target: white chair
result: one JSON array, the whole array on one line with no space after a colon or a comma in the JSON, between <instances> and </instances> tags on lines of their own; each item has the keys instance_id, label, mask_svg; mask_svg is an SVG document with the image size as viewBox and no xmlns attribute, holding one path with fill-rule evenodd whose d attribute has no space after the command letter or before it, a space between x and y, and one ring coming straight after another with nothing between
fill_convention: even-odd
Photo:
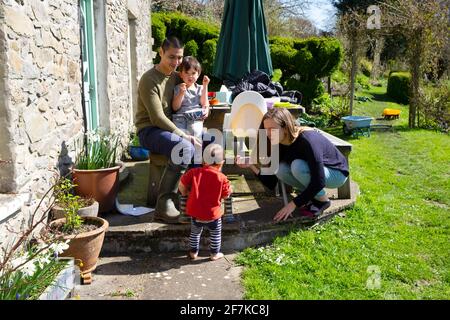
<instances>
[{"instance_id":1,"label":"white chair","mask_svg":"<svg viewBox=\"0 0 450 320\"><path fill-rule=\"evenodd\" d=\"M244 91L235 98L231 106L231 112L225 115L223 124L224 142L225 143L231 133L233 137L236 137L238 142L238 154L242 154L246 152L245 139L247 137L256 137L261 122L264 115L267 111L267 105L263 96L257 92L253 91Z\"/></svg>"}]
</instances>

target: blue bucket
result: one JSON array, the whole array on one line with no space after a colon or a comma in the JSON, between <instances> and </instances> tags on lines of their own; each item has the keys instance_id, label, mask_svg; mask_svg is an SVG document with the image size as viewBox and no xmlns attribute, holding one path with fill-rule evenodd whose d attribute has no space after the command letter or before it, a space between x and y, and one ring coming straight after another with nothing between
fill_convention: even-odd
<instances>
[{"instance_id":1,"label":"blue bucket","mask_svg":"<svg viewBox=\"0 0 450 320\"><path fill-rule=\"evenodd\" d=\"M138 161L143 161L148 159L149 157L149 150L146 149L140 146L130 146L129 148L129 152L132 159Z\"/></svg>"}]
</instances>

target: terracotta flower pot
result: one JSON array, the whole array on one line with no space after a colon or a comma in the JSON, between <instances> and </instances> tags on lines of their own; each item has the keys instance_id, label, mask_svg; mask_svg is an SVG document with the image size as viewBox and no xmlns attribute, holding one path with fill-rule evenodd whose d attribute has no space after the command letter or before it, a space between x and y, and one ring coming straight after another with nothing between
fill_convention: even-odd
<instances>
[{"instance_id":1,"label":"terracotta flower pot","mask_svg":"<svg viewBox=\"0 0 450 320\"><path fill-rule=\"evenodd\" d=\"M99 202L99 213L107 212L115 208L115 200L118 192L119 172L120 166L116 166L110 168L91 170L72 169L73 182L77 185L75 188L75 193L81 197L92 198Z\"/></svg>"},{"instance_id":2,"label":"terracotta flower pot","mask_svg":"<svg viewBox=\"0 0 450 320\"><path fill-rule=\"evenodd\" d=\"M95 230L75 235L67 235L63 236L63 240L69 240L69 248L64 251L60 256L65 257L72 257L76 259L76 263L78 264L82 261L82 266L80 266L80 270L83 276L90 278L90 273L95 270L100 252L103 244L105 233L109 225L108 221L99 217L85 217L84 219L85 223L93 224L99 227ZM65 223L65 218L55 220L50 223L50 228Z\"/></svg>"},{"instance_id":3,"label":"terracotta flower pot","mask_svg":"<svg viewBox=\"0 0 450 320\"><path fill-rule=\"evenodd\" d=\"M82 217L97 217L99 209L99 204L98 202L94 200L92 204L88 206L80 208L78 211L78 215ZM52 214L52 220L60 219L65 217L66 212L65 212L64 208L56 204L56 205L53 206L51 210Z\"/></svg>"}]
</instances>

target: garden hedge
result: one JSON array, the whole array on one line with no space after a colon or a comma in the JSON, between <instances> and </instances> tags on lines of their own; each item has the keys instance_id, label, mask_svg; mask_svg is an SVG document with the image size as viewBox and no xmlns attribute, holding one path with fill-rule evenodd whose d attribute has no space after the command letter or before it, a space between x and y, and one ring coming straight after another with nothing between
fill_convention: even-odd
<instances>
[{"instance_id":1,"label":"garden hedge","mask_svg":"<svg viewBox=\"0 0 450 320\"><path fill-rule=\"evenodd\" d=\"M406 72L392 72L388 79L387 91L387 95L399 103L405 104L409 104L409 93L410 89L411 77L410 73Z\"/></svg>"},{"instance_id":2,"label":"garden hedge","mask_svg":"<svg viewBox=\"0 0 450 320\"><path fill-rule=\"evenodd\" d=\"M202 21L197 20L177 12L158 12L152 14L151 20L152 24L152 35L154 38L154 49L159 47L166 36L177 36L185 45L185 55L190 55L195 56L201 62L204 73L210 74L212 71L212 67L216 52L217 41L219 36L220 31L219 27Z\"/></svg>"},{"instance_id":3,"label":"garden hedge","mask_svg":"<svg viewBox=\"0 0 450 320\"><path fill-rule=\"evenodd\" d=\"M323 84L320 79L331 75L338 68L343 56L343 51L341 43L336 38L322 37L316 37L305 39L300 39L277 37L271 37L269 42L273 67L281 69L283 74L280 81L286 90L297 90L302 92L303 96L303 104L309 106L312 100L322 94L324 90Z\"/></svg>"}]
</instances>

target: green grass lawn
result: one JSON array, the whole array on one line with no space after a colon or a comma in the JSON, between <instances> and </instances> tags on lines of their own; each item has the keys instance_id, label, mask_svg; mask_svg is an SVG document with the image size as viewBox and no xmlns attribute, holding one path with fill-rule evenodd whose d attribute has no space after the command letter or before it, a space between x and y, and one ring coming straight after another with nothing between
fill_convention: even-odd
<instances>
[{"instance_id":1,"label":"green grass lawn","mask_svg":"<svg viewBox=\"0 0 450 320\"><path fill-rule=\"evenodd\" d=\"M352 139L353 149L350 157L351 178L358 183L361 191L353 208L344 212L344 217L336 216L332 221L305 231L292 230L287 237L277 238L271 246L255 249L247 249L239 255L237 261L244 265L243 280L246 299L450 299L450 137L444 134L425 130L407 130L404 126L407 122L407 107L383 101L385 88L374 88L360 94L366 96L371 95L378 100L356 104L354 114L379 117L385 107L401 107L401 119L394 122L397 128L395 132L375 132L368 138Z\"/></svg>"},{"instance_id":2,"label":"green grass lawn","mask_svg":"<svg viewBox=\"0 0 450 320\"><path fill-rule=\"evenodd\" d=\"M371 88L367 90L363 90L355 93L355 95L359 97L367 97L371 99L371 101L364 102L360 101L354 101L354 106L353 115L361 115L370 116L374 118L372 123L379 124L390 124L396 127L408 127L408 105L404 105L393 102L387 97L386 92L386 87L377 87L371 86ZM379 120L382 116L383 111L385 108L396 109L402 110L400 116L398 120Z\"/></svg>"}]
</instances>

